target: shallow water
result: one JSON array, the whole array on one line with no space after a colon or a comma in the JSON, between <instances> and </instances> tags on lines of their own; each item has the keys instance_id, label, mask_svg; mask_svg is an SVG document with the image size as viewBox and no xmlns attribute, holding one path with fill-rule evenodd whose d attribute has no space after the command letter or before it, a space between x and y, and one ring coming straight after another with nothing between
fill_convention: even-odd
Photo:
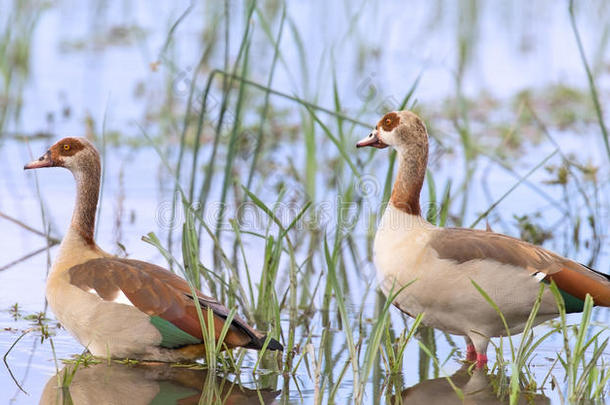
<instances>
[{"instance_id":1,"label":"shallow water","mask_svg":"<svg viewBox=\"0 0 610 405\"><path fill-rule=\"evenodd\" d=\"M0 143L0 211L42 232L44 228L36 185L36 178L52 236L60 238L69 222L74 195L73 179L67 171L58 169L23 173L23 164L38 156L60 136L85 134L87 117L92 117L94 133L120 134L121 147L107 146L104 185L97 235L98 244L108 251L120 254L119 240L131 257L166 265L158 250L139 239L152 230L165 242L173 182L157 154L150 146L126 147L134 139L147 146L140 127L153 136L166 135L165 149L174 157L177 134L158 116L159 107L171 101L179 106L187 102L184 80L199 60L201 21L208 22L214 7L197 5L177 31L171 67L166 59L156 71L149 64L156 62L170 26L188 4L167 4L151 10L146 2L114 3L59 1L43 12L32 37L30 71L23 94L21 117L6 124ZM392 2L366 5L351 19L337 18L355 12L336 2L288 3L287 12L307 44L308 65L301 67L295 40L287 35L283 46L285 59L272 86L311 100L318 91L317 104L332 106L332 53L345 112L373 125L380 106L395 107L420 72L424 71L415 96L427 111L435 112L434 134L458 145L453 152L442 154L433 170L437 188L464 175L460 149L446 116L440 114L443 99L454 95L457 52L456 37L459 2L439 2L435 4ZM487 91L502 101L525 88L540 88L559 83L586 90L587 83L567 19L567 9L550 2L517 2L502 9L480 5L472 58L464 77L464 92L473 98ZM94 398L124 403L151 398L167 401L204 395L235 395L236 403L261 397L268 403L313 403L320 396L311 369L315 356L308 356L293 376L250 374L257 357L248 353L240 376L229 375L208 381L202 371L189 370L186 376L170 376L168 372L118 365L110 369L98 364L74 381L73 399L91 392L86 379L98 380L102 376L118 383L100 387ZM55 356L48 339L41 343L37 333L26 334L7 357L12 372L28 394L20 392L4 367L0 367L0 398L15 404L37 403L45 390L54 401L55 359L67 359L82 352L82 347L62 328L53 338ZM32 322L12 319L8 308L18 302L23 315L43 311L46 270L56 251L52 248L0 272L0 324L0 351L4 353ZM416 341L405 349L403 371L393 389L406 401L449 404L456 398L440 376L456 374L462 366L445 336L436 332L437 357L443 365L438 372L420 373L420 353ZM600 165L601 222L608 224L608 161L599 132L592 124L576 132L551 129L564 154L575 153L580 159ZM464 220L466 226L516 182L515 175L479 156ZM541 223L552 224L564 222L563 212L524 183L498 206L505 212L492 223L495 230L518 235L513 216L541 211ZM0 268L46 245L44 238L0 217ZM374 267L364 259L357 270L349 274L348 308L355 326L362 307L365 319L375 314ZM349 355L336 313L331 313L330 348L335 362L322 373L324 404ZM538 347L532 368L541 383L563 344L557 334ZM332 230L337 201L334 188L326 187L323 162L320 163L316 205L328 220L327 229ZM369 168L372 190L364 195L370 213L378 206L387 164L383 151ZM600 34L596 28L603 13L592 9L578 11L585 49L593 55ZM522 176L555 148L544 140L538 145L527 143L527 153L515 158L515 172ZM281 166L304 167L301 142L285 142L266 158ZM322 315L317 313L297 329L297 340L303 344L311 327L313 347L317 357L322 330ZM384 391L389 380L382 374L374 374L367 385L365 402L390 402ZM252 66L252 78L265 82L271 50L263 44L256 48L261 56ZM591 253L584 248L577 249L560 236L544 245L586 261ZM543 183L550 175L539 169L528 180L556 200L564 198L561 188ZM257 177L257 191L270 203L274 201L274 181L285 172L279 170L271 178ZM248 261L255 274L262 266L261 241L251 240L248 245ZM350 369L337 388L337 403L349 402L354 388ZM477 388L488 387L486 377L476 374L470 382L459 374L455 382ZM23 143L14 137L43 131L53 134L52 138ZM606 241L595 266L607 273L610 260ZM202 264L212 267L210 239L202 241ZM599 93L607 97L610 86L610 74L599 74ZM559 403L560 396L547 379L544 394L553 403ZM365 244L365 220L361 220L353 232L360 243ZM126 391L115 387L121 381L137 381L140 390ZM405 317L392 309L395 332L401 333ZM595 309L594 319L608 325L609 311ZM235 27L243 21L243 9L234 6ZM136 27L139 34L120 35L124 27ZM487 404L489 391L484 388L476 399ZM562 368L555 364L552 375L562 382ZM220 66L223 58L215 53L209 66ZM321 146L320 160L336 151ZM237 44L241 30L231 30L231 42ZM351 144L368 130L357 127ZM276 101L280 109L295 107L283 100ZM208 208L210 223L214 218L214 200ZM2 1L0 9L14 11L14 6ZM602 49L600 59L607 62L610 50ZM282 314L283 330L287 330L288 312ZM241 387L225 391L239 377ZM456 347L463 351L462 338L454 337ZM261 222L252 221L250 230L260 230ZM574 210L582 209L582 200L574 199ZM172 90L168 101L164 90L169 82ZM568 323L577 323L580 316L571 314ZM258 30L254 38L260 43L265 36ZM212 195L217 195L220 185L214 183ZM590 236L590 230L583 228L583 240ZM364 337L372 326L365 322ZM309 81L299 80L306 70ZM557 155L549 163L561 163Z\"/></svg>"}]
</instances>

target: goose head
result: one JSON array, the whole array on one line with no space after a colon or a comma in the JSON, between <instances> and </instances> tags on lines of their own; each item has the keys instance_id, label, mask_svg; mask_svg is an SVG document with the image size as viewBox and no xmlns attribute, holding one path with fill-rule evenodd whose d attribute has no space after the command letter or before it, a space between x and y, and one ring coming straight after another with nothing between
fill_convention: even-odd
<instances>
[{"instance_id":1,"label":"goose head","mask_svg":"<svg viewBox=\"0 0 610 405\"><path fill-rule=\"evenodd\" d=\"M71 137L67 137L58 141L48 149L48 151L39 158L25 165L23 170L51 167L63 167L68 169L74 173L81 171L83 169L99 167L99 154L91 142L84 138Z\"/></svg>"},{"instance_id":2,"label":"goose head","mask_svg":"<svg viewBox=\"0 0 610 405\"><path fill-rule=\"evenodd\" d=\"M368 136L361 140L356 145L358 148L368 146L381 149L390 146L394 147L399 152L405 152L409 150L411 145L416 145L427 144L427 134L425 126L420 118L415 114L410 111L404 110L390 112L384 115L377 124L374 130Z\"/></svg>"},{"instance_id":3,"label":"goose head","mask_svg":"<svg viewBox=\"0 0 610 405\"><path fill-rule=\"evenodd\" d=\"M60 140L50 147L40 158L25 165L23 170L51 167L63 167L69 169L76 182L76 188L77 194L71 224L67 235L73 231L75 235L87 245L97 249L93 238L94 234L96 208L98 203L101 169L99 154L93 144L84 138L68 137ZM74 239L64 237L64 241Z\"/></svg>"}]
</instances>

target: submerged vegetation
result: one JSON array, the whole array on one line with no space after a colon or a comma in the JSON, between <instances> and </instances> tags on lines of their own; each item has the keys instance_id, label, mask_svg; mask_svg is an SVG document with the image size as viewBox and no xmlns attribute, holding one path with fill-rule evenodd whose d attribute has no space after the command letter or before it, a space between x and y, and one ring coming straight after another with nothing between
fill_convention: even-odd
<instances>
[{"instance_id":1,"label":"submerged vegetation","mask_svg":"<svg viewBox=\"0 0 610 405\"><path fill-rule=\"evenodd\" d=\"M64 396L83 369L103 373L106 366L147 381L168 379L185 389L195 380L200 383L190 395L199 395L199 403L222 403L231 397L233 384L262 403L275 399L281 403L411 403L410 399L445 393L448 404L470 398L498 398L507 403L538 403L550 396L566 403L603 403L610 387L607 312L595 311L589 298L581 317L567 317L563 299L552 284L562 316L533 331L530 321L523 335L493 340L495 355L487 374L459 364L463 342L421 325L422 318L403 317L377 289L372 263L372 242L376 225L391 191L396 154L354 153L354 144L386 110L415 109L426 121L432 142L431 163L424 188L426 219L440 226L487 226L578 258L589 266L607 265L610 150L602 163L563 151L562 141L580 136L588 142L599 138L607 146L606 126L601 106L607 93L596 90L596 77L603 74L610 27L606 21L598 52L589 60L583 51L578 55L587 74L586 88L559 83L519 91L507 97L467 93L464 87L469 66L475 62L483 7L478 0L461 1L456 10L445 10L450 2L436 1L434 16L441 20L457 14L454 89L440 101L418 100L418 90L427 69L392 88L388 96L364 60L378 58L384 47L366 40L364 6L352 10L345 4L343 47L354 46L355 72L342 73L341 51L326 43L321 63L312 63L312 45L286 1L245 1L186 5L168 18L165 38L158 53L149 54L150 69L164 90L143 81L136 86L135 97L146 106L145 117L130 129L107 128L106 113L86 116L84 132L99 145L107 165L113 148L128 147L129 155L154 147L153 159L159 160L158 181L165 202L157 214L158 229L141 238L158 249L167 267L185 277L193 287L210 293L253 325L284 343L284 353L225 351L214 340L214 325L203 322L207 352L203 363L178 366L154 375L142 365L90 359L86 353L69 362L61 372L57 357L55 379ZM0 97L0 144L25 135L16 131L29 65L29 46L36 23L49 4L15 1L0 34L0 54L14 56L0 59L3 78ZM102 27L93 38L77 39L64 45L71 52L145 42L146 30L128 24ZM41 313L32 317L33 325L0 334L13 343L3 358L7 365L22 333L38 333L52 348L56 328ZM204 24L190 62L184 62L180 32L202 16ZM128 215L115 209L116 251L126 255L120 229ZM52 246L63 230L60 224L41 232ZM569 12L576 37L580 8L570 5ZM16 303L9 312L16 321L24 318L23 310ZM511 180L505 185L494 184L498 172ZM539 350L552 339L560 341L540 355ZM599 14L610 13L604 2L598 2ZM40 197L42 215L49 217L47 205ZM365 78L353 86L348 75ZM522 204L533 195L537 204Z\"/></svg>"}]
</instances>

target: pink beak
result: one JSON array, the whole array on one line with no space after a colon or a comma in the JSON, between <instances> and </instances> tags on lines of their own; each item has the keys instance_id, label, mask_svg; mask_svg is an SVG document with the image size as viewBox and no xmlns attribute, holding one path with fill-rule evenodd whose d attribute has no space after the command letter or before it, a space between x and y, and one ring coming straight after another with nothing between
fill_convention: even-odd
<instances>
[{"instance_id":1,"label":"pink beak","mask_svg":"<svg viewBox=\"0 0 610 405\"><path fill-rule=\"evenodd\" d=\"M379 139L378 132L375 128L367 137L366 137L359 141L356 145L357 149L358 148L369 146L381 149L388 147L389 146Z\"/></svg>"},{"instance_id":2,"label":"pink beak","mask_svg":"<svg viewBox=\"0 0 610 405\"><path fill-rule=\"evenodd\" d=\"M54 163L51 157L51 153L52 152L48 151L38 159L33 161L29 163L24 166L24 170L41 168L54 166Z\"/></svg>"}]
</instances>

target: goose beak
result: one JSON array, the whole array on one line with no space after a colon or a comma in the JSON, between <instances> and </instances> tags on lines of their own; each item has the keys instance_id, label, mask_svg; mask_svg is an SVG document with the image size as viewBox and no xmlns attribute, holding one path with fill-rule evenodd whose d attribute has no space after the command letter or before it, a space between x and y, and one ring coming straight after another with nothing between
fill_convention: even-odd
<instances>
[{"instance_id":1,"label":"goose beak","mask_svg":"<svg viewBox=\"0 0 610 405\"><path fill-rule=\"evenodd\" d=\"M368 136L359 141L356 145L357 149L358 148L369 146L381 149L388 147L388 145L379 139L378 132L377 130L373 130Z\"/></svg>"},{"instance_id":2,"label":"goose beak","mask_svg":"<svg viewBox=\"0 0 610 405\"><path fill-rule=\"evenodd\" d=\"M24 166L24 170L41 168L54 166L54 162L51 157L51 153L49 149L43 156L40 157L40 158L29 163Z\"/></svg>"}]
</instances>

